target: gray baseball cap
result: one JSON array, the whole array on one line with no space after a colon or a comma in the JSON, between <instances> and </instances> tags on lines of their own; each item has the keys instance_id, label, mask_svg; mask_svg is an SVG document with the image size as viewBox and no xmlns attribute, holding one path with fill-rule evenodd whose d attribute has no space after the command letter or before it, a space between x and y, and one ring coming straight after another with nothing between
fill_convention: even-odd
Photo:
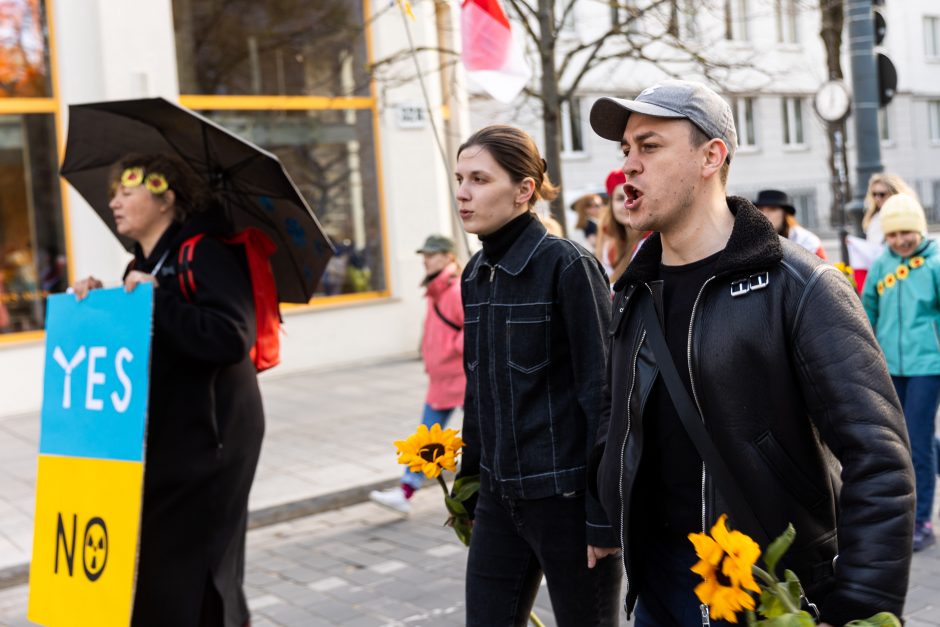
<instances>
[{"instance_id":1,"label":"gray baseball cap","mask_svg":"<svg viewBox=\"0 0 940 627\"><path fill-rule=\"evenodd\" d=\"M420 253L449 253L455 251L455 246L453 240L445 236L438 234L429 235L420 249L415 252Z\"/></svg>"},{"instance_id":2,"label":"gray baseball cap","mask_svg":"<svg viewBox=\"0 0 940 627\"><path fill-rule=\"evenodd\" d=\"M655 117L681 119L687 119L711 138L721 139L729 150L729 162L737 147L737 136L731 107L723 98L710 88L700 83L680 80L665 80L644 90L633 100L604 97L595 102L590 113L590 122L595 133L608 140L621 142L629 115L634 112Z\"/></svg>"}]
</instances>

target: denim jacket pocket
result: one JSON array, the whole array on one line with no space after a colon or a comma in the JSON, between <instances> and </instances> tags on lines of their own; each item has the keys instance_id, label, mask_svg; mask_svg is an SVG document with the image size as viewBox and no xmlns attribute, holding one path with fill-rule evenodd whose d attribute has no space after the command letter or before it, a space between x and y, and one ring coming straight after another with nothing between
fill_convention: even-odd
<instances>
[{"instance_id":1,"label":"denim jacket pocket","mask_svg":"<svg viewBox=\"0 0 940 627\"><path fill-rule=\"evenodd\" d=\"M506 323L508 366L523 373L534 373L549 364L550 322L550 305L538 305L519 305L513 306Z\"/></svg>"},{"instance_id":2,"label":"denim jacket pocket","mask_svg":"<svg viewBox=\"0 0 940 627\"><path fill-rule=\"evenodd\" d=\"M465 310L464 329L464 361L465 367L468 372L472 372L477 369L479 362L479 340L480 310L479 306L467 306Z\"/></svg>"}]
</instances>

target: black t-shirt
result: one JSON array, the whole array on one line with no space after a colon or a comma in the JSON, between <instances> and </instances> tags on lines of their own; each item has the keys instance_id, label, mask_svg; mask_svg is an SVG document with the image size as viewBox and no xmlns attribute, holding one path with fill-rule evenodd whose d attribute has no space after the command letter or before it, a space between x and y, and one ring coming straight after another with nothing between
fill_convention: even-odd
<instances>
[{"instance_id":1,"label":"black t-shirt","mask_svg":"<svg viewBox=\"0 0 940 627\"><path fill-rule=\"evenodd\" d=\"M702 461L681 421L661 376L658 376L643 413L643 453L638 475L637 494L639 498L633 503L632 512L643 512L643 525L649 533L670 540L684 539L686 534L701 531L701 483ZM719 252L702 260L683 266L660 266L660 278L663 282L664 332L667 344L677 370L691 397L692 393L688 364L689 328L693 305L703 284L713 275Z\"/></svg>"}]
</instances>

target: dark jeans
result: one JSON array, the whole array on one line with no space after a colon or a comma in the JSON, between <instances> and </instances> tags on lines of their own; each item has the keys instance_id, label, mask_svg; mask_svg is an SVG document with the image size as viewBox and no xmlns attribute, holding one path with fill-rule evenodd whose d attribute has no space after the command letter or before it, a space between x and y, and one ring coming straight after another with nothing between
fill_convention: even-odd
<instances>
[{"instance_id":1,"label":"dark jeans","mask_svg":"<svg viewBox=\"0 0 940 627\"><path fill-rule=\"evenodd\" d=\"M594 569L588 569L585 533L585 504L583 494L526 500L494 496L487 488L481 488L477 504L467 566L466 589L466 623L468 627L523 627L527 623L544 571L556 623L560 627L615 627L619 625L620 587L622 565L619 557L612 555L600 560Z\"/></svg>"},{"instance_id":2,"label":"dark jeans","mask_svg":"<svg viewBox=\"0 0 940 627\"><path fill-rule=\"evenodd\" d=\"M639 592L634 619L634 627L682 627L702 625L701 604L693 591L703 579L689 569L698 561L692 543L680 538L668 541L651 538L642 551L642 564L637 583ZM710 619L710 624L714 627L731 626L729 622Z\"/></svg>"},{"instance_id":3,"label":"dark jeans","mask_svg":"<svg viewBox=\"0 0 940 627\"><path fill-rule=\"evenodd\" d=\"M916 487L916 523L930 522L932 515L937 468L937 452L935 446L935 418L940 400L940 375L905 377L891 376L903 409L910 439Z\"/></svg>"}]
</instances>

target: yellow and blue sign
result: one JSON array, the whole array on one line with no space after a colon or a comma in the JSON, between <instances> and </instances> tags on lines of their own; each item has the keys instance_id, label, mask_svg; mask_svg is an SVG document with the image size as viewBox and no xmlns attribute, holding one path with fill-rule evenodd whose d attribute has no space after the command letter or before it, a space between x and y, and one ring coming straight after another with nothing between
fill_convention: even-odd
<instances>
[{"instance_id":1,"label":"yellow and blue sign","mask_svg":"<svg viewBox=\"0 0 940 627\"><path fill-rule=\"evenodd\" d=\"M132 613L142 494L152 326L153 292L151 285L138 285L131 294L120 288L93 291L80 303L71 295L52 295L47 301L46 352L28 615L30 621L51 627L96 625L102 627L129 625Z\"/></svg>"}]
</instances>

